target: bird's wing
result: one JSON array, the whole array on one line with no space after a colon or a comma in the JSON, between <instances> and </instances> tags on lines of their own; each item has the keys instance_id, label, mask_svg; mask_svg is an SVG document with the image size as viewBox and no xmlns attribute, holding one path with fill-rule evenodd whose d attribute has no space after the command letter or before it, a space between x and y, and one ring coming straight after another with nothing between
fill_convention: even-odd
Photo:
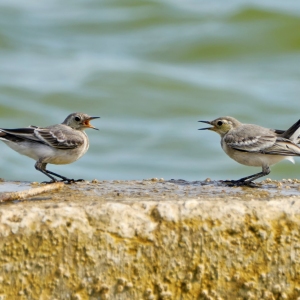
<instances>
[{"instance_id":1,"label":"bird's wing","mask_svg":"<svg viewBox=\"0 0 300 300\"><path fill-rule=\"evenodd\" d=\"M300 147L293 142L287 139L271 135L267 136L242 137L240 138L229 134L225 136L224 141L226 145L236 150L246 152L268 154L272 155L295 156L300 156Z\"/></svg>"},{"instance_id":2,"label":"bird's wing","mask_svg":"<svg viewBox=\"0 0 300 300\"><path fill-rule=\"evenodd\" d=\"M46 144L52 147L60 149L73 149L78 147L84 144L84 137L73 129L67 129L60 126L56 127L42 128L35 128L34 131L35 136L41 141Z\"/></svg>"},{"instance_id":3,"label":"bird's wing","mask_svg":"<svg viewBox=\"0 0 300 300\"><path fill-rule=\"evenodd\" d=\"M254 136L241 136L229 134L227 134L224 138L224 143L225 141L226 145L236 150L247 152L255 152L257 153L263 151L268 148L272 147L275 144L276 140L276 136L268 135L270 136L262 136L258 135Z\"/></svg>"},{"instance_id":4,"label":"bird's wing","mask_svg":"<svg viewBox=\"0 0 300 300\"><path fill-rule=\"evenodd\" d=\"M278 137L277 137L276 141L273 146L264 150L263 153L268 154L276 155L291 156L300 156L300 147L292 141L284 138Z\"/></svg>"},{"instance_id":5,"label":"bird's wing","mask_svg":"<svg viewBox=\"0 0 300 300\"><path fill-rule=\"evenodd\" d=\"M36 128L30 127L26 127L26 128L6 129L1 128L0 131L0 137L4 140L6 140L14 142L20 142L25 140L29 140L33 142L41 142L38 137L37 138L34 134L34 129Z\"/></svg>"}]
</instances>

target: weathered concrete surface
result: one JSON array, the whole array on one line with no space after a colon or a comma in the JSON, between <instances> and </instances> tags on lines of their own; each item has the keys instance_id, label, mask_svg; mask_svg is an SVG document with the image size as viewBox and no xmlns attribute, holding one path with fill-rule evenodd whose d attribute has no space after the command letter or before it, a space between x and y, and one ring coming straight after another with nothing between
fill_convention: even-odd
<instances>
[{"instance_id":1,"label":"weathered concrete surface","mask_svg":"<svg viewBox=\"0 0 300 300\"><path fill-rule=\"evenodd\" d=\"M88 299L146 300L155 299L214 299L242 300L247 299L300 299L300 194L298 181L273 182L266 180L261 188L229 188L210 182L198 182L146 180L125 182L99 182L68 185L58 192L47 193L23 202L16 201L0 205L0 299L39 299L43 300Z\"/></svg>"}]
</instances>

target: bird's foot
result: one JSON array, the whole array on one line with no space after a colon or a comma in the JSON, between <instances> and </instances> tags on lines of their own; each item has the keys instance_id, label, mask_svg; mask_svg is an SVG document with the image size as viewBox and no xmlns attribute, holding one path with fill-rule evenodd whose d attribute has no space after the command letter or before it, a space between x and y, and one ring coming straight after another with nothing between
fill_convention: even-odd
<instances>
[{"instance_id":1,"label":"bird's foot","mask_svg":"<svg viewBox=\"0 0 300 300\"><path fill-rule=\"evenodd\" d=\"M58 182L57 180L53 180L49 181L44 181L40 183L48 184L52 184Z\"/></svg>"},{"instance_id":2,"label":"bird's foot","mask_svg":"<svg viewBox=\"0 0 300 300\"><path fill-rule=\"evenodd\" d=\"M60 181L63 182L66 184L70 184L78 182L82 182L86 180L82 179L76 179L78 180L65 178Z\"/></svg>"},{"instance_id":3,"label":"bird's foot","mask_svg":"<svg viewBox=\"0 0 300 300\"><path fill-rule=\"evenodd\" d=\"M257 188L260 186L258 185L252 181L238 180L223 180L225 181L220 181L224 184L230 187L241 187L243 186L248 187Z\"/></svg>"}]
</instances>

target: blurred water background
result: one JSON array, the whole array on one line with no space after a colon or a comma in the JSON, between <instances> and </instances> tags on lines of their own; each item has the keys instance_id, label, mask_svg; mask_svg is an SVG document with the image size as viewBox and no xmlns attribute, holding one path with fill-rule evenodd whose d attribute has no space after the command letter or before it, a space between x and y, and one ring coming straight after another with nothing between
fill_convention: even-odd
<instances>
[{"instance_id":1,"label":"blurred water background","mask_svg":"<svg viewBox=\"0 0 300 300\"><path fill-rule=\"evenodd\" d=\"M279 1L273 0L228 0L201 1L195 0L88 0L42 1L0 0L0 127L11 128L33 125L45 126L62 122L70 112L81 111L102 118L93 122L101 131L89 130L90 148L87 154L74 164L63 166L48 165L49 170L71 177L82 177L88 180L161 178L170 179L202 180L208 177L215 179L235 179L261 170L240 165L230 159L221 149L219 136L212 132L196 130L206 125L196 122L200 120L211 120L219 116L230 115L246 123L253 123L272 128L286 128L300 118L300 2L292 0ZM0 177L10 180L44 181L46 177L34 170L34 161L13 151L1 142ZM273 167L269 177L274 179L291 178L300 178L300 158L295 166L285 161Z\"/></svg>"}]
</instances>

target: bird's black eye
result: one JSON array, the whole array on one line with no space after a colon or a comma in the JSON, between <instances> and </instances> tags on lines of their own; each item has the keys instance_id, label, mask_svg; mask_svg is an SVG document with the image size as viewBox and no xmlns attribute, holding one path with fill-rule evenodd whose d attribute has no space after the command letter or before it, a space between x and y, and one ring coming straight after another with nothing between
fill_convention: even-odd
<instances>
[{"instance_id":1,"label":"bird's black eye","mask_svg":"<svg viewBox=\"0 0 300 300\"><path fill-rule=\"evenodd\" d=\"M222 126L223 124L223 122L222 121L218 121L217 124L218 126Z\"/></svg>"},{"instance_id":2,"label":"bird's black eye","mask_svg":"<svg viewBox=\"0 0 300 300\"><path fill-rule=\"evenodd\" d=\"M75 121L79 122L81 119L80 117L76 116L75 119Z\"/></svg>"}]
</instances>

